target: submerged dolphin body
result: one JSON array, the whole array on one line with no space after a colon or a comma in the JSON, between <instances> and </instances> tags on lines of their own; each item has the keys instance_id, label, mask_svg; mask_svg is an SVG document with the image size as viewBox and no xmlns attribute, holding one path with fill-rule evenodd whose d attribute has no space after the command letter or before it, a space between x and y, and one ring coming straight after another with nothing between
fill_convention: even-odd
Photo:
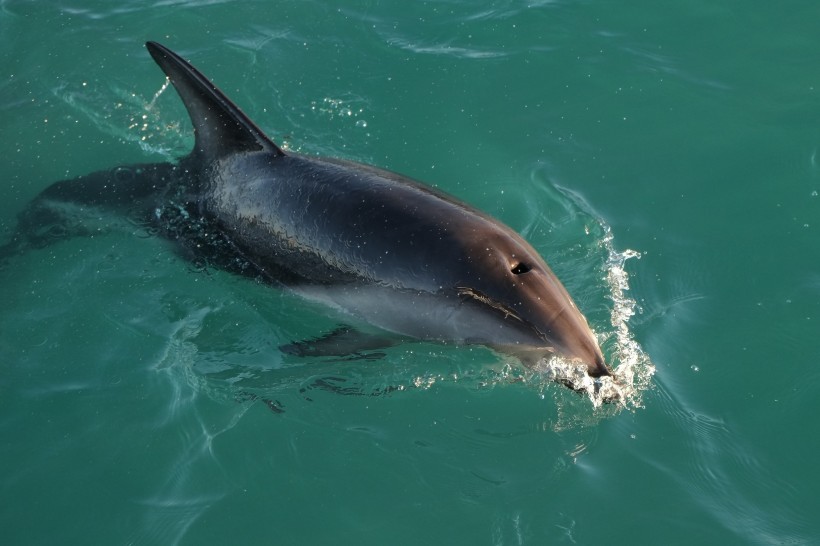
<instances>
[{"instance_id":1,"label":"submerged dolphin body","mask_svg":"<svg viewBox=\"0 0 820 546\"><path fill-rule=\"evenodd\" d=\"M582 362L593 377L610 375L601 351L586 321L559 280L531 246L507 226L449 195L397 174L354 162L303 156L283 151L193 66L159 43L147 42L149 52L174 85L190 115L195 133L195 149L176 164L162 163L122 167L56 183L44 191L21 216L21 229L4 251L43 243L43 214L61 216L61 233L66 232L72 203L136 210L164 236L177 242L188 255L240 274L287 286L310 299L321 301L399 338L481 344L519 357L527 363L554 353ZM379 346L374 340L342 329L326 337L357 348ZM289 345L291 352L321 354L326 348L320 342Z\"/></svg>"}]
</instances>

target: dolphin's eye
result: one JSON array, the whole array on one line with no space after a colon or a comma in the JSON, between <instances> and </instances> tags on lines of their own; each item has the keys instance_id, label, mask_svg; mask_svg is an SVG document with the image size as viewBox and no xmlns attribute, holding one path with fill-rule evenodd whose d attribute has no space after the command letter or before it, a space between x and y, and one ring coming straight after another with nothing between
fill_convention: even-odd
<instances>
[{"instance_id":1,"label":"dolphin's eye","mask_svg":"<svg viewBox=\"0 0 820 546\"><path fill-rule=\"evenodd\" d=\"M526 264L522 262L512 265L511 272L516 275L519 275L527 272L532 269Z\"/></svg>"}]
</instances>

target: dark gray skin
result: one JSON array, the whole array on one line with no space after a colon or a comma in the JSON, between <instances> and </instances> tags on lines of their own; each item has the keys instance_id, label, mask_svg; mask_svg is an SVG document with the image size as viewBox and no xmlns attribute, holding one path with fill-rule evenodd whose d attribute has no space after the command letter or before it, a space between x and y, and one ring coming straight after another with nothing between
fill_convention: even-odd
<instances>
[{"instance_id":1,"label":"dark gray skin","mask_svg":"<svg viewBox=\"0 0 820 546\"><path fill-rule=\"evenodd\" d=\"M400 175L359 163L309 157L283 152L225 96L188 62L158 43L148 42L146 47L178 91L192 119L196 140L194 150L176 165L160 164L124 167L54 184L36 199L30 210L46 209L43 204L81 199L80 195L94 195L94 205L133 210L168 238L178 241L188 255L229 270L288 287L310 299L321 301L393 335L382 346L404 337L445 342L482 344L532 363L554 353L584 363L592 377L610 374L594 335L562 284L535 250L509 227L455 198ZM373 337L352 336L346 333L328 336L353 340L353 350L378 346ZM314 354L322 354L321 342L314 347Z\"/></svg>"}]
</instances>

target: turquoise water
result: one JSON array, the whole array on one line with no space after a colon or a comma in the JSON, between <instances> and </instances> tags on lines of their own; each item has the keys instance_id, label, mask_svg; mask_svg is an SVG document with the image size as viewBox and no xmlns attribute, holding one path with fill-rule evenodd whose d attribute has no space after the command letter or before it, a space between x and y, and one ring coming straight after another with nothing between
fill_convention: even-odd
<instances>
[{"instance_id":1,"label":"turquoise water","mask_svg":"<svg viewBox=\"0 0 820 546\"><path fill-rule=\"evenodd\" d=\"M101 233L20 255L0 270L0 492L0 531L7 544L694 544L814 544L820 540L817 464L819 402L820 236L820 5L815 2L472 2L457 0L434 2L28 2L0 1L0 152L4 158L0 226L3 241L26 203L51 182L120 164L161 160L185 154L193 142L184 109L143 47L145 40L159 40L193 61L274 138L294 150L370 162L436 185L499 217L533 242L573 294L614 361L633 372L627 404L599 406L487 350L414 343L392 348L381 361L305 363L282 357L276 346L329 331L340 318L290 295L217 271L199 271L163 242L118 218L100 218Z\"/></svg>"}]
</instances>

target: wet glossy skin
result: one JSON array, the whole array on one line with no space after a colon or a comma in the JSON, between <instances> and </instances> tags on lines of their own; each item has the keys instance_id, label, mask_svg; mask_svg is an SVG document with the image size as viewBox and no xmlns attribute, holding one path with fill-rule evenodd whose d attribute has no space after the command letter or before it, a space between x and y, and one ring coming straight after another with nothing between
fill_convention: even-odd
<instances>
[{"instance_id":1,"label":"wet glossy skin","mask_svg":"<svg viewBox=\"0 0 820 546\"><path fill-rule=\"evenodd\" d=\"M169 77L190 113L196 139L194 150L177 164L160 163L117 168L54 184L34 200L22 219L30 216L32 226L45 216L66 217L90 206L118 209L153 225L160 234L178 243L187 257L290 288L394 334L420 339L462 343L479 343L519 356L526 362L555 353L583 362L592 376L609 375L596 339L568 293L538 253L513 230L456 198L395 173L354 162L307 157L283 152L206 78L182 58L157 43L148 42L149 52ZM3 248L10 252L27 244L22 234ZM33 245L35 230L31 228L27 243Z\"/></svg>"},{"instance_id":2,"label":"wet glossy skin","mask_svg":"<svg viewBox=\"0 0 820 546\"><path fill-rule=\"evenodd\" d=\"M260 267L287 268L300 279L295 284L320 285L322 289L300 289L390 331L415 338L486 344L514 353L543 348L542 356L551 351L586 362L592 375L605 373L602 356L585 320L562 285L536 251L511 229L462 202L399 175L357 164L287 155L272 157L264 151L225 158L212 172L202 196L203 209L233 234L233 238ZM392 300L396 308L385 313L386 299Z\"/></svg>"},{"instance_id":3,"label":"wet glossy skin","mask_svg":"<svg viewBox=\"0 0 820 546\"><path fill-rule=\"evenodd\" d=\"M416 338L485 344L519 353L557 353L586 363L591 376L609 373L593 333L562 284L532 247L507 226L455 198L400 175L358 163L290 155L278 148L228 99L191 65L163 46L149 42L149 51L177 88L193 120L197 141L189 163L200 168L199 209L227 232L242 252L261 269L283 273L302 293L323 300L384 329Z\"/></svg>"}]
</instances>

